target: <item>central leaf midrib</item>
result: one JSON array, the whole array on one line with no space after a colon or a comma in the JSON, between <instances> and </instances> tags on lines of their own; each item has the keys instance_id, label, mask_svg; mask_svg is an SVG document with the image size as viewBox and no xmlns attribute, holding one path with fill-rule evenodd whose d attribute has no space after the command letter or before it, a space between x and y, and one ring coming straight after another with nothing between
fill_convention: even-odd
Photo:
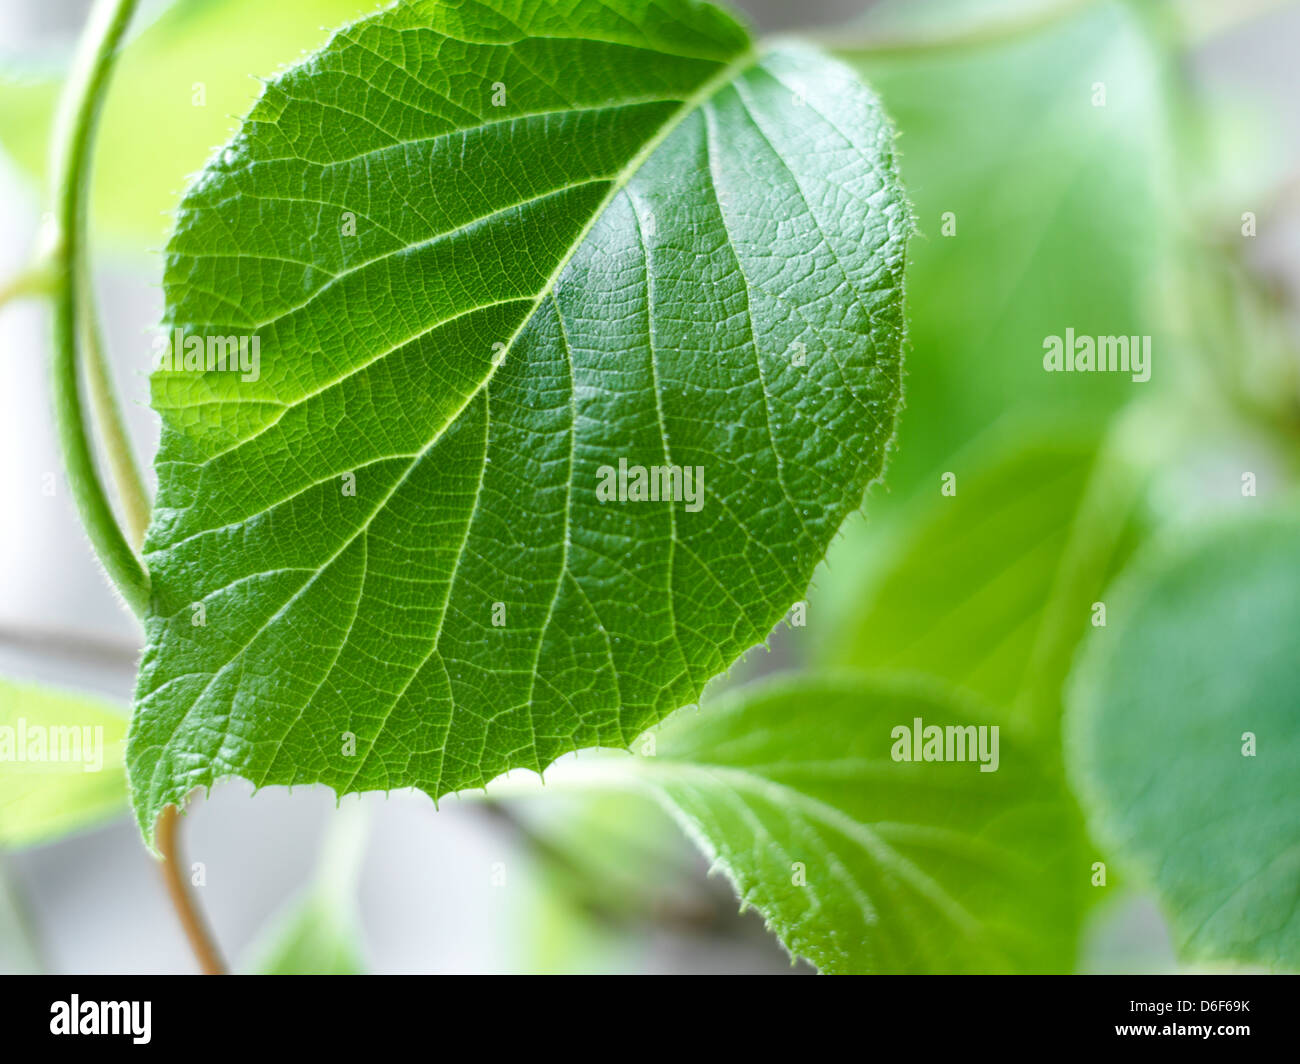
<instances>
[{"instance_id":1,"label":"central leaf midrib","mask_svg":"<svg viewBox=\"0 0 1300 1064\"><path fill-rule=\"evenodd\" d=\"M504 346L504 351L493 359L482 379L474 385L422 446L410 456L411 465L395 487L399 487L414 466L442 437L489 384L545 301L553 292L561 276L598 221L639 170L688 116L699 109L761 57L762 51L757 45L752 47L724 67L679 106L611 181L610 189L593 211L582 229L570 244ZM523 295L465 309L435 324L358 368L365 368L385 358L420 336L459 318L494 306L529 301L529 296ZM283 404L282 412L267 425L207 460L240 448L277 425L285 414L303 400ZM363 529L379 515L388 500L388 495L367 517ZM358 371L352 370L327 386L335 387ZM349 537L340 548L341 553L356 537ZM622 106L622 101L611 103L606 107ZM252 514L236 523L241 523L258 515ZM324 387L311 394L315 395L329 389Z\"/></svg>"},{"instance_id":2,"label":"central leaf midrib","mask_svg":"<svg viewBox=\"0 0 1300 1064\"><path fill-rule=\"evenodd\" d=\"M423 459L474 400L486 390L499 368L511 354L514 344L530 323L546 299L552 298L555 286L576 253L601 217L644 164L689 115L701 107L719 91L733 82L740 73L758 59L758 51L752 47L706 82L672 114L619 173L601 202L592 212L583 228L570 244L498 357L494 358L482 380L472 389L414 457L403 474L366 519L362 527L352 534L326 564L330 564L362 536ZM415 677L439 650L455 579L453 571L428 654L407 679L407 683L388 707L377 732L381 732ZM466 522L465 533L467 538L477 510L477 499ZM490 440L490 418L485 417L485 433ZM480 469L479 490L486 463L486 440L484 464ZM457 569L464 550L464 542L457 556ZM354 780L364 766L359 764ZM543 624L541 640L546 636ZM536 744L535 726L532 735Z\"/></svg>"},{"instance_id":3,"label":"central leaf midrib","mask_svg":"<svg viewBox=\"0 0 1300 1064\"><path fill-rule=\"evenodd\" d=\"M254 639L326 569L366 532L422 460L477 397L483 393L544 301L550 296L567 266L601 217L640 169L685 119L738 77L740 73L758 60L760 53L757 48L751 48L706 82L668 118L614 179L609 190L557 264L505 346L503 354L493 360L488 370L421 448L411 456L410 463L359 526L314 571L275 612L255 635ZM435 651L441 635L441 620L433 643ZM252 640L239 651L248 650Z\"/></svg>"}]
</instances>

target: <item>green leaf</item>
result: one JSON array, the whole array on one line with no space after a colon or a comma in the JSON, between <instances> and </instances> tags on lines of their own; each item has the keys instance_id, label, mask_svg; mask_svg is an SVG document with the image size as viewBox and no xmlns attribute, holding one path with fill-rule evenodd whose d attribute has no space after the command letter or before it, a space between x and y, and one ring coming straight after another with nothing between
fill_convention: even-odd
<instances>
[{"instance_id":1,"label":"green leaf","mask_svg":"<svg viewBox=\"0 0 1300 1064\"><path fill-rule=\"evenodd\" d=\"M1132 536L1124 534L1133 516L1137 475L1112 448L1101 448L1093 435L1057 430L1050 436L1028 433L1022 424L1010 443L1007 432L954 458L955 495L941 497L938 481L921 514L902 524L894 555L871 580L845 581L837 570L837 593L857 600L838 624L829 625L826 660L837 665L922 671L963 687L1000 709L1000 718L1055 733L1059 719L1061 691L1075 647L1090 623L1093 605L1130 550Z\"/></svg>"},{"instance_id":2,"label":"green leaf","mask_svg":"<svg viewBox=\"0 0 1300 1064\"><path fill-rule=\"evenodd\" d=\"M742 689L696 713L680 713L658 733L656 756L636 759L635 767L701 848L733 882L744 904L756 906L789 950L827 972L1056 972L1071 969L1091 871L1078 814L1060 775L1004 727L999 727L997 771L983 772L978 762L896 761L894 727L989 725L996 722L988 711L936 685L910 679L842 673L823 676L792 675Z\"/></svg>"},{"instance_id":3,"label":"green leaf","mask_svg":"<svg viewBox=\"0 0 1300 1064\"><path fill-rule=\"evenodd\" d=\"M322 52L270 84L240 133L187 195L167 256L168 331L258 338L261 373L162 371L153 377L154 404L163 415L158 501L146 548L155 592L129 745L132 787L142 827L194 787L237 774L259 785L323 782L340 792L415 786L434 796L481 785L514 766L539 771L564 752L591 745L620 746L700 693L706 682L767 635L801 593L839 525L880 471L900 392L902 328L901 272L909 215L892 169L892 135L871 93L845 68L808 49L755 50L745 32L717 7L667 0L618 12L598 0L565 4L495 0L467 5L409 3L342 30ZM677 502L602 502L596 489L618 465L702 470Z\"/></svg>"},{"instance_id":4,"label":"green leaf","mask_svg":"<svg viewBox=\"0 0 1300 1064\"><path fill-rule=\"evenodd\" d=\"M1008 413L1056 411L1094 421L1166 378L1173 355L1148 300L1152 280L1166 274L1169 250L1169 136L1160 78L1161 62L1131 4L1107 2L1090 5L1078 15L1007 43L891 58L843 54L874 85L898 128L902 176L913 198L919 234L909 248L907 283L909 309L908 400L890 477L890 494L900 499L931 488L953 454ZM1042 363L1044 337L1063 334L1069 326L1079 335L1152 335L1153 382L1135 385L1126 375L1045 373ZM913 19L928 15L932 5L906 3L906 14ZM1005 20L981 1L975 20ZM1105 106L1094 106L1096 83L1106 86Z\"/></svg>"},{"instance_id":5,"label":"green leaf","mask_svg":"<svg viewBox=\"0 0 1300 1064\"><path fill-rule=\"evenodd\" d=\"M1300 624L1300 520L1272 517L1228 525L1174 549L1164 545L1146 554L1110 594L1109 624L1091 634L1070 683L1067 756L1098 835L1161 895L1183 959L1198 962L1228 961L1300 969L1300 792L1296 785L1300 754L1300 657L1295 650Z\"/></svg>"},{"instance_id":6,"label":"green leaf","mask_svg":"<svg viewBox=\"0 0 1300 1064\"><path fill-rule=\"evenodd\" d=\"M0 846L24 846L50 842L127 811L123 748L127 721L112 705L95 697L0 679Z\"/></svg>"}]
</instances>

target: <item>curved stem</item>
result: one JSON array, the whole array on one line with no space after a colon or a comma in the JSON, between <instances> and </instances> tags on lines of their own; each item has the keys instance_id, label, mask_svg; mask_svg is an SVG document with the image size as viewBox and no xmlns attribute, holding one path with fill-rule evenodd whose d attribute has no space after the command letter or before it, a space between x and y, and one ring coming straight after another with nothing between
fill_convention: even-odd
<instances>
[{"instance_id":1,"label":"curved stem","mask_svg":"<svg viewBox=\"0 0 1300 1064\"><path fill-rule=\"evenodd\" d=\"M69 481L83 523L100 560L125 602L139 616L143 616L149 600L149 577L118 524L100 478L90 446L80 391L78 349L85 330L83 319L88 297L82 290L86 271L86 234L87 194L96 129L116 52L138 0L98 0L83 36L74 68L61 101L57 158L53 168L56 230L51 264L55 286L54 396L57 425Z\"/></svg>"},{"instance_id":2,"label":"curved stem","mask_svg":"<svg viewBox=\"0 0 1300 1064\"><path fill-rule=\"evenodd\" d=\"M150 593L148 575L116 519L99 475L89 441L80 388L78 354L82 342L91 348L90 387L101 414L105 445L110 453L134 538L141 536L148 507L112 392L92 303L86 246L88 189L97 126L116 53L139 0L98 0L79 46L76 62L61 100L54 176L55 228L51 257L55 302L54 400L59 434L70 484L84 525L102 565L136 616L144 616ZM211 935L184 878L178 839L179 811L169 806L156 823L156 842L163 859L162 870L171 900L200 967L208 975L225 971Z\"/></svg>"},{"instance_id":3,"label":"curved stem","mask_svg":"<svg viewBox=\"0 0 1300 1064\"><path fill-rule=\"evenodd\" d=\"M184 931L203 974L212 975L225 974L226 970L212 934L185 881L183 870L184 862L178 841L179 814L175 806L168 806L159 817L155 829L156 844L164 859L162 867L165 881L173 905L180 919Z\"/></svg>"},{"instance_id":4,"label":"curved stem","mask_svg":"<svg viewBox=\"0 0 1300 1064\"><path fill-rule=\"evenodd\" d=\"M83 309L84 323L83 333L87 354L87 383L96 425L116 489L129 543L136 551L142 547L149 520L151 506L148 491L131 445L129 434L116 393L101 331L95 313L89 278L83 281L85 296Z\"/></svg>"}]
</instances>

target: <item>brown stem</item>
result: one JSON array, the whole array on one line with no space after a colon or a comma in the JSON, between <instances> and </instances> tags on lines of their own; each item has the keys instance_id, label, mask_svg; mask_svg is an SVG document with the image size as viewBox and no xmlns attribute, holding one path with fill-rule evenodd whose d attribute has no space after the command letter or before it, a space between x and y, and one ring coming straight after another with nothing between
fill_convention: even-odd
<instances>
[{"instance_id":1,"label":"brown stem","mask_svg":"<svg viewBox=\"0 0 1300 1064\"><path fill-rule=\"evenodd\" d=\"M184 863L178 840L179 814L175 806L167 806L159 816L156 826L156 844L163 857L162 871L171 901L203 974L210 975L226 974L225 965L218 951L212 934L186 882L183 869Z\"/></svg>"}]
</instances>

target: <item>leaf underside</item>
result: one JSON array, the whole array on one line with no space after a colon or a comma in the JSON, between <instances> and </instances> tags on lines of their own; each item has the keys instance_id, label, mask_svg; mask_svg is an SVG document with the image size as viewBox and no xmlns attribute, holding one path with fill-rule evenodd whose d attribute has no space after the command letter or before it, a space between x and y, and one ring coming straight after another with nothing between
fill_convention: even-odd
<instances>
[{"instance_id":1,"label":"leaf underside","mask_svg":"<svg viewBox=\"0 0 1300 1064\"><path fill-rule=\"evenodd\" d=\"M981 771L974 741L965 761L895 760L897 727L991 727L997 715L930 680L843 672L814 676L791 675L739 690L696 714L680 713L659 733L656 756L636 759L640 773L709 858L733 881L743 902L758 908L792 955L805 957L825 973L928 973L1055 972L1071 969L1088 890L1089 860L1079 815L1059 770L1036 749L1002 726L995 771Z\"/></svg>"},{"instance_id":2,"label":"leaf underside","mask_svg":"<svg viewBox=\"0 0 1300 1064\"><path fill-rule=\"evenodd\" d=\"M260 376L170 369L153 374L153 401L163 420L157 506L145 549L155 589L127 757L141 828L195 787L235 774L260 785L323 782L339 792L416 786L436 797L589 745L621 746L684 703L769 632L803 591L834 533L881 469L900 395L903 249L910 222L892 165L892 136L873 96L844 68L812 51L756 51L745 32L716 8L684 0L662 0L617 12L595 0L404 4L341 30L324 50L271 82L241 130L186 195L166 258L167 335L254 336L260 343ZM703 502L600 502L599 469L627 465L703 468Z\"/></svg>"}]
</instances>

